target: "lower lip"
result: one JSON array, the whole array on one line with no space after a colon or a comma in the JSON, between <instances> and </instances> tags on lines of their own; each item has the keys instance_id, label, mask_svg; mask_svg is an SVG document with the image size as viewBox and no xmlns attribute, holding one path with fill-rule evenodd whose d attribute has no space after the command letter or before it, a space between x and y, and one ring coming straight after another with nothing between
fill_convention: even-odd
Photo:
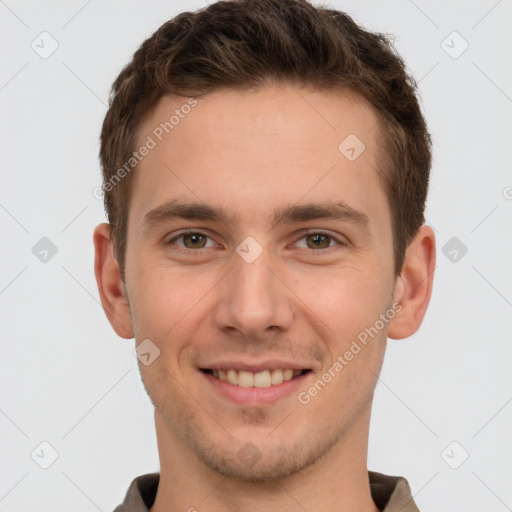
<instances>
[{"instance_id":1,"label":"lower lip","mask_svg":"<svg viewBox=\"0 0 512 512\"><path fill-rule=\"evenodd\" d=\"M280 399L293 393L303 384L305 379L312 373L311 371L296 377L288 381L285 381L278 385L272 385L266 388L254 387L244 387L232 384L226 381L222 381L212 376L199 370L201 374L213 387L220 394L228 398L233 402L240 405L251 405L255 406L272 404Z\"/></svg>"}]
</instances>

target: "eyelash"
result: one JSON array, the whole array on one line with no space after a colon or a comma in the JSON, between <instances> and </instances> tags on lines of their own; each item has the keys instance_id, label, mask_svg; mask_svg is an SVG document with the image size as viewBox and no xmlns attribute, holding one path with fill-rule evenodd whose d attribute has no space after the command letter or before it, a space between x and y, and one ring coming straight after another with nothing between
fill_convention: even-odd
<instances>
[{"instance_id":1,"label":"eyelash","mask_svg":"<svg viewBox=\"0 0 512 512\"><path fill-rule=\"evenodd\" d=\"M344 247L348 245L346 242L326 232L311 230L302 233L300 237L294 242L296 243L306 237L312 235L321 235L326 236L333 241L337 242L338 244L327 248L321 249L314 249L304 248L317 255L322 255L329 252L337 247L338 245ZM211 237L202 231L190 229L183 231L166 242L165 245L170 245L177 240L187 235L196 234L204 236L212 240ZM199 253L201 249L206 249L208 248L190 249L185 247L177 246L178 250L189 254L194 253Z\"/></svg>"}]
</instances>

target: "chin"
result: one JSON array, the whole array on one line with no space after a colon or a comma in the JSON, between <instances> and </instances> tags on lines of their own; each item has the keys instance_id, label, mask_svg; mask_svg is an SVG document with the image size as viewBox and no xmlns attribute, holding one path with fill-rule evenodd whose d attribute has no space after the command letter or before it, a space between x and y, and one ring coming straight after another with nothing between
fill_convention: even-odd
<instances>
[{"instance_id":1,"label":"chin","mask_svg":"<svg viewBox=\"0 0 512 512\"><path fill-rule=\"evenodd\" d=\"M225 447L214 446L199 453L198 454L205 466L229 479L252 484L269 483L283 480L301 471L316 461L315 457L307 454L301 449L296 447L285 448L281 446L277 449L264 448L262 451L253 444L247 441L239 451L226 451Z\"/></svg>"}]
</instances>

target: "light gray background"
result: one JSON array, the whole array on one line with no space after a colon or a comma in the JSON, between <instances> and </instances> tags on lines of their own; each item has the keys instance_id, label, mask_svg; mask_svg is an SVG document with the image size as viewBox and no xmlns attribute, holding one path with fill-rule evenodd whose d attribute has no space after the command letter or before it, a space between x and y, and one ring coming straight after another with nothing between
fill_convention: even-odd
<instances>
[{"instance_id":1,"label":"light gray background","mask_svg":"<svg viewBox=\"0 0 512 512\"><path fill-rule=\"evenodd\" d=\"M176 13L205 6L205 2L89 1L5 1L0 1L1 64L0 73L2 187L0 196L1 250L0 305L2 317L0 424L1 431L0 504L1 511L109 511L121 502L133 477L159 469L151 405L144 391L133 352L134 340L122 340L114 333L101 308L93 272L92 230L104 217L102 202L93 197L93 189L101 184L98 160L98 138L111 83L142 41ZM512 508L512 404L510 323L512 306L510 217L512 206L511 146L512 76L511 0L453 1L400 0L331 2L332 6L345 10L368 29L395 35L395 44L419 83L423 107L434 142L434 160L427 218L437 232L438 258L432 301L420 331L409 340L391 341L376 395L370 440L369 467L381 472L406 476L421 511L500 512ZM54 242L59 252L44 264L31 250L43 236ZM58 49L45 60L31 48L31 41L50 49L49 38L41 44L41 31L47 31L58 43ZM469 249L454 263L441 250L455 236ZM51 449L39 446L44 440L54 447L59 457L48 469L42 469L30 456L42 463L50 461ZM470 45L467 50L455 59L464 42L455 31ZM470 457L455 470L462 459L466 450Z\"/></svg>"}]
</instances>

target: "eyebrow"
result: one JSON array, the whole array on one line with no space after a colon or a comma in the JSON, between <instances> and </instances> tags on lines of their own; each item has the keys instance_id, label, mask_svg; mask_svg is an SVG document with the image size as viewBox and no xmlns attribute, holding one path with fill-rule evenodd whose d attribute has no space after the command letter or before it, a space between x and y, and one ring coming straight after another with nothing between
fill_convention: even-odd
<instances>
[{"instance_id":1,"label":"eyebrow","mask_svg":"<svg viewBox=\"0 0 512 512\"><path fill-rule=\"evenodd\" d=\"M369 225L369 219L366 214L342 202L311 203L299 205L289 205L276 209L272 216L273 226L318 219L347 221L358 225L363 228L367 229ZM148 231L173 219L185 219L190 220L220 222L228 226L237 223L237 216L228 213L224 208L200 203L187 203L174 200L164 203L146 213L143 218L141 224L143 231Z\"/></svg>"}]
</instances>

